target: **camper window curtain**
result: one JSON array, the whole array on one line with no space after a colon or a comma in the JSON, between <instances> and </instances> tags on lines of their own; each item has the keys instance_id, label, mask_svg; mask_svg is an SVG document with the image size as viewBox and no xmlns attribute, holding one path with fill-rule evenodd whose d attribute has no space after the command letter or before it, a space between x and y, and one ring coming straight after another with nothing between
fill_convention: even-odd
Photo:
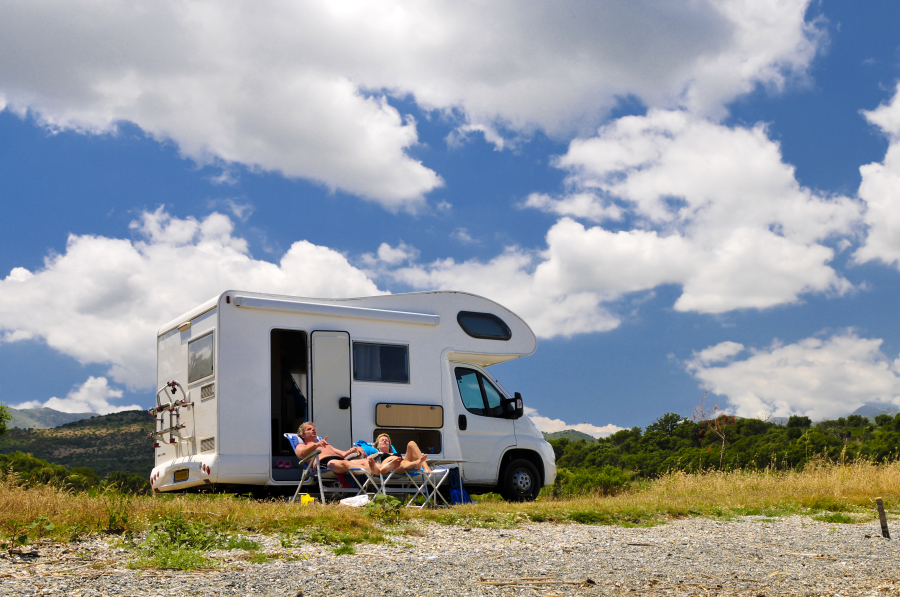
<instances>
[{"instance_id":1,"label":"camper window curtain","mask_svg":"<svg viewBox=\"0 0 900 597\"><path fill-rule=\"evenodd\" d=\"M354 379L361 381L373 381L399 383L409 383L408 347L401 345L390 345L356 342L353 345L353 357Z\"/></svg>"}]
</instances>

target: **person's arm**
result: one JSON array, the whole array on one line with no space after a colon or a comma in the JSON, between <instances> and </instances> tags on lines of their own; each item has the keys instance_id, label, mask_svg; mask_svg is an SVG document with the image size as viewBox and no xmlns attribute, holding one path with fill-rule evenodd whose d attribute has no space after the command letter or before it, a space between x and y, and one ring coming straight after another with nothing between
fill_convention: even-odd
<instances>
[{"instance_id":1,"label":"person's arm","mask_svg":"<svg viewBox=\"0 0 900 597\"><path fill-rule=\"evenodd\" d=\"M295 453L299 459L303 460L305 458L312 452L317 449L322 449L327 446L327 435L326 438L316 442L310 443L305 443L296 447Z\"/></svg>"},{"instance_id":2,"label":"person's arm","mask_svg":"<svg viewBox=\"0 0 900 597\"><path fill-rule=\"evenodd\" d=\"M350 456L365 456L365 451L361 448L357 446L352 446L349 450L343 451L335 449L335 452L339 454L341 458L346 459Z\"/></svg>"}]
</instances>

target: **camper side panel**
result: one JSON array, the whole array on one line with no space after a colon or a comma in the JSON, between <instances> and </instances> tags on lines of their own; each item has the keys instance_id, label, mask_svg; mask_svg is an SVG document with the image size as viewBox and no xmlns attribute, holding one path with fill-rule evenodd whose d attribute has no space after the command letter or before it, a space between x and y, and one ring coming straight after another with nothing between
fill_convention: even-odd
<instances>
[{"instance_id":1,"label":"camper side panel","mask_svg":"<svg viewBox=\"0 0 900 597\"><path fill-rule=\"evenodd\" d=\"M269 477L270 409L270 383L269 342L272 312L243 310L220 300L219 347L219 436L218 483L267 484Z\"/></svg>"}]
</instances>

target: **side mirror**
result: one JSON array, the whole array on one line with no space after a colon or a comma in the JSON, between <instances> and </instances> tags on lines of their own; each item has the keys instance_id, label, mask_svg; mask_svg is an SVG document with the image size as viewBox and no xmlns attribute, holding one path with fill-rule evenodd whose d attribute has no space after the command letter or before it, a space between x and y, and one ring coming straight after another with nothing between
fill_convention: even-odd
<instances>
[{"instance_id":1,"label":"side mirror","mask_svg":"<svg viewBox=\"0 0 900 597\"><path fill-rule=\"evenodd\" d=\"M514 397L515 402L514 409L514 418L516 419L521 418L524 414L524 405L522 397L519 392L515 392Z\"/></svg>"}]
</instances>

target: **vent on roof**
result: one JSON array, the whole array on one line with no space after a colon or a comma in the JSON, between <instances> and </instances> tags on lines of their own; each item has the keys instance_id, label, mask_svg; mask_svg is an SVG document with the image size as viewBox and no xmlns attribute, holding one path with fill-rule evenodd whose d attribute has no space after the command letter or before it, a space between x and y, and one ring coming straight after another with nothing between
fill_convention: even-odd
<instances>
[{"instance_id":1,"label":"vent on roof","mask_svg":"<svg viewBox=\"0 0 900 597\"><path fill-rule=\"evenodd\" d=\"M200 452L209 452L214 451L215 447L215 436L201 439L200 444Z\"/></svg>"},{"instance_id":2,"label":"vent on roof","mask_svg":"<svg viewBox=\"0 0 900 597\"><path fill-rule=\"evenodd\" d=\"M215 397L215 383L211 383L201 387L200 392L201 402L208 400Z\"/></svg>"}]
</instances>

